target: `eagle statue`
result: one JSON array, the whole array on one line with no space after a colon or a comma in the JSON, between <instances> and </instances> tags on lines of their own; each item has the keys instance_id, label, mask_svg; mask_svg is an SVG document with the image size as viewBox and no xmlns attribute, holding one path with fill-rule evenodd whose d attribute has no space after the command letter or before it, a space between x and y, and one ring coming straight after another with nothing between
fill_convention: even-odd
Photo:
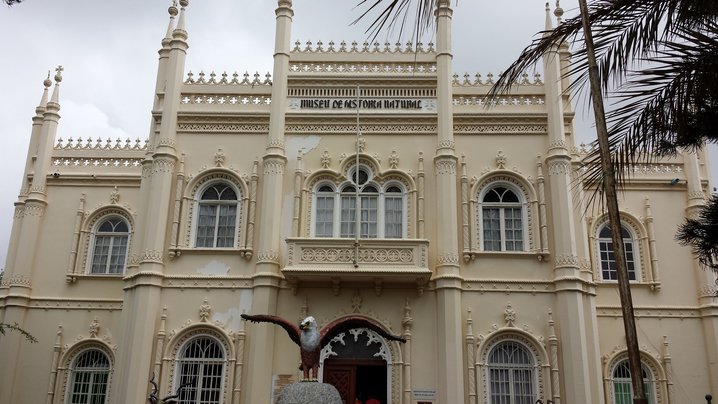
<instances>
[{"instance_id":1,"label":"eagle statue","mask_svg":"<svg viewBox=\"0 0 718 404\"><path fill-rule=\"evenodd\" d=\"M300 346L301 366L304 377L303 381L317 381L317 376L322 348L328 344L337 334L356 328L366 328L389 340L407 342L404 338L387 333L377 324L365 318L353 316L343 318L329 324L320 331L314 318L310 316L304 319L298 327L283 318L270 315L250 315L242 314L241 318L254 322L267 322L277 324L286 330L293 342ZM311 369L313 378L309 379L309 369Z\"/></svg>"}]
</instances>

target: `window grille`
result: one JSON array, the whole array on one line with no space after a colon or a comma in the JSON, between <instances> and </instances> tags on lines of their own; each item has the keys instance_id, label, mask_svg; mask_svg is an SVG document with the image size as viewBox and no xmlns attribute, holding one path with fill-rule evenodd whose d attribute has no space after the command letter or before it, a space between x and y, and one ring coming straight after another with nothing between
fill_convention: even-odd
<instances>
[{"instance_id":1,"label":"window grille","mask_svg":"<svg viewBox=\"0 0 718 404\"><path fill-rule=\"evenodd\" d=\"M598 240L599 258L601 269L601 279L605 281L616 281L617 277L615 257L610 227L606 225L600 230ZM636 263L634 251L634 245L633 238L626 228L622 226L621 231L626 257L626 261L628 272L629 280L636 281Z\"/></svg>"},{"instance_id":2,"label":"window grille","mask_svg":"<svg viewBox=\"0 0 718 404\"><path fill-rule=\"evenodd\" d=\"M505 187L497 186L487 191L483 198L481 207L483 246L483 251L524 251L523 208L521 200L513 191Z\"/></svg>"},{"instance_id":3,"label":"window grille","mask_svg":"<svg viewBox=\"0 0 718 404\"><path fill-rule=\"evenodd\" d=\"M108 357L102 352L93 348L82 353L73 361L70 369L71 389L68 394L68 404L102 404L106 403L110 371L110 362Z\"/></svg>"},{"instance_id":4,"label":"window grille","mask_svg":"<svg viewBox=\"0 0 718 404\"><path fill-rule=\"evenodd\" d=\"M178 373L177 379L175 383L175 389L181 385L192 382L189 386L185 387L180 393L178 404L221 404L226 361L224 350L216 340L208 337L200 337L189 341L181 352L175 365Z\"/></svg>"},{"instance_id":5,"label":"window grille","mask_svg":"<svg viewBox=\"0 0 718 404\"><path fill-rule=\"evenodd\" d=\"M94 241L90 274L120 274L124 273L127 251L129 235L129 227L123 219L117 218L112 218L106 220L99 225L94 236Z\"/></svg>"},{"instance_id":6,"label":"window grille","mask_svg":"<svg viewBox=\"0 0 718 404\"><path fill-rule=\"evenodd\" d=\"M614 404L631 404L633 401L633 395L629 363L627 358L616 365L612 373L612 382L613 388ZM645 394L649 404L655 403L654 393L655 389L655 379L652 373L644 363L641 363L642 379L643 377Z\"/></svg>"},{"instance_id":7,"label":"window grille","mask_svg":"<svg viewBox=\"0 0 718 404\"><path fill-rule=\"evenodd\" d=\"M494 404L533 404L536 400L536 367L534 357L525 346L513 341L499 343L490 353L487 367L488 379L488 387L489 403Z\"/></svg>"},{"instance_id":8,"label":"window grille","mask_svg":"<svg viewBox=\"0 0 718 404\"><path fill-rule=\"evenodd\" d=\"M201 195L199 205L199 213L197 225L195 247L214 248L231 248L235 246L237 227L237 221L238 199L236 192L230 186L223 184L216 184L206 189Z\"/></svg>"}]
</instances>

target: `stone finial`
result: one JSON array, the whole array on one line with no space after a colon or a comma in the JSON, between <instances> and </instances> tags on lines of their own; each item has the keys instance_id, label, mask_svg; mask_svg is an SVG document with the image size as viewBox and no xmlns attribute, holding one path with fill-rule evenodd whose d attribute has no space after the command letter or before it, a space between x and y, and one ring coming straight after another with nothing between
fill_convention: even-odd
<instances>
[{"instance_id":1,"label":"stone finial","mask_svg":"<svg viewBox=\"0 0 718 404\"><path fill-rule=\"evenodd\" d=\"M60 66L54 70L57 72L55 76L54 77L56 83L60 83L61 82L63 78L62 75L62 71L64 71L64 69L60 64Z\"/></svg>"},{"instance_id":2,"label":"stone finial","mask_svg":"<svg viewBox=\"0 0 718 404\"><path fill-rule=\"evenodd\" d=\"M48 70L48 74L47 78L43 81L43 84L45 88L49 88L52 84L52 82L50 79L51 72L52 71Z\"/></svg>"},{"instance_id":3,"label":"stone finial","mask_svg":"<svg viewBox=\"0 0 718 404\"><path fill-rule=\"evenodd\" d=\"M557 18L557 24L560 24L561 22L561 18L564 12L564 11L560 6L560 0L556 0L556 7L554 11L554 14Z\"/></svg>"}]
</instances>

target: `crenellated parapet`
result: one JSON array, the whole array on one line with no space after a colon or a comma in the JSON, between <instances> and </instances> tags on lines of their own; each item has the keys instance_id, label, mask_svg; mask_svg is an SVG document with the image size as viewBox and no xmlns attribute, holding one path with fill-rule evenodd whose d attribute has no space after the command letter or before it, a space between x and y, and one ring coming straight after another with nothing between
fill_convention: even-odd
<instances>
[{"instance_id":1,"label":"crenellated parapet","mask_svg":"<svg viewBox=\"0 0 718 404\"><path fill-rule=\"evenodd\" d=\"M387 42L382 46L379 42L370 43L366 41L361 45L354 41L349 45L343 40L337 45L334 41L330 40L326 45L320 40L314 45L311 41L307 41L304 47L298 39L290 53L344 53L367 54L436 54L433 42L429 42L425 49L423 43L418 42L415 48L410 40L404 46L398 41L394 46Z\"/></svg>"}]
</instances>

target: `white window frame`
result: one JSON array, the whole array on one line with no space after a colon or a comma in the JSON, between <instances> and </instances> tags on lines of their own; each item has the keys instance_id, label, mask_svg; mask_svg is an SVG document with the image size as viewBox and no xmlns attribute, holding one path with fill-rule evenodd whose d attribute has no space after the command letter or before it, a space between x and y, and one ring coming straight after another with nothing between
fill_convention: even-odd
<instances>
[{"instance_id":1,"label":"white window frame","mask_svg":"<svg viewBox=\"0 0 718 404\"><path fill-rule=\"evenodd\" d=\"M124 216L117 214L109 214L104 216L94 224L90 233L90 237L88 245L88 253L85 265L85 274L89 275L106 276L123 276L127 268L130 246L131 246L132 230L131 223ZM103 236L112 235L114 242L114 237L118 237L127 236L127 242L124 259L124 266L121 273L110 273L108 272L110 260L108 256L108 262L105 269L106 271L102 273L93 273L92 269L95 253L95 245L98 234L99 227L107 221L113 219L118 219L124 222L127 226L128 230L127 232L108 233L100 233L99 236ZM110 246L110 256L112 249L112 243Z\"/></svg>"},{"instance_id":2,"label":"white window frame","mask_svg":"<svg viewBox=\"0 0 718 404\"><path fill-rule=\"evenodd\" d=\"M610 382L612 393L612 404L616 404L617 400L616 387L616 382L625 383L629 386L629 393L632 398L633 396L633 388L631 378L616 378L614 375L618 367L629 361L626 358L619 361L617 361L610 371ZM644 386L648 383L649 404L656 404L656 378L648 364L641 360L641 367L648 377L643 379Z\"/></svg>"},{"instance_id":3,"label":"white window frame","mask_svg":"<svg viewBox=\"0 0 718 404\"><path fill-rule=\"evenodd\" d=\"M633 256L635 280L628 280L632 283L642 282L642 276L638 238L632 226L621 219L621 227L627 231L630 237L631 241ZM609 224L608 220L597 227L595 236L596 238L596 242L595 246L597 254L597 259L600 282L611 283L617 283L619 280L604 279L602 266L601 251L600 246L601 242L612 241L612 239L599 237L600 234ZM624 240L624 250L626 243Z\"/></svg>"},{"instance_id":4,"label":"white window frame","mask_svg":"<svg viewBox=\"0 0 718 404\"><path fill-rule=\"evenodd\" d=\"M227 374L228 354L222 342L217 338L209 334L202 333L192 337L183 342L177 351L174 364L175 368L172 392L176 392L181 384L182 374L183 354L188 345L194 342L195 340L205 338L214 340L214 341L222 352L223 353L222 368L220 380L221 381L219 390L220 394L217 403L224 403L224 390ZM197 399L196 404L199 404L201 395L197 393ZM198 385L202 387L202 379L198 380ZM198 378L202 373L201 367ZM201 361L204 362L212 362L210 361ZM220 361L213 361L218 363ZM203 366L205 363L201 363Z\"/></svg>"},{"instance_id":5,"label":"white window frame","mask_svg":"<svg viewBox=\"0 0 718 404\"><path fill-rule=\"evenodd\" d=\"M516 367L509 367L510 370L522 368L531 369L531 377L533 397L531 402L534 403L539 399L540 389L538 373L542 369L539 369L538 361L532 349L523 342L513 339L504 339L492 346L486 356L485 374L486 386L486 403L491 404L491 391L491 370L494 368L490 362L491 356L495 349L504 344L515 344L524 348L529 355L532 361L531 367L519 365ZM513 383L511 383L513 377L511 372L509 372L509 385L510 391L513 391ZM510 404L515 404L513 395L510 395Z\"/></svg>"},{"instance_id":6,"label":"white window frame","mask_svg":"<svg viewBox=\"0 0 718 404\"><path fill-rule=\"evenodd\" d=\"M378 192L367 196L377 196L377 239L384 239L386 234L385 205L386 197L401 197L402 205L402 222L401 237L388 238L389 240L396 239L407 239L407 204L408 200L406 187L401 183L397 181L388 181L382 186L372 180L372 174L368 167L359 166L369 173L369 178L364 186L372 186L376 188ZM312 192L312 208L310 224L310 237L323 238L330 238L325 236L319 237L316 236L317 202L317 196L327 196L328 192L321 192L317 191L324 186L330 186L333 190L334 201L333 216L333 229L332 238L341 238L341 207L342 189L347 186L356 186L352 181L345 181L338 185L334 183L326 181L321 181L314 185ZM398 187L402 193L387 193L386 190L391 187ZM349 175L351 179L354 171L350 169ZM360 199L362 195L360 191Z\"/></svg>"},{"instance_id":7,"label":"white window frame","mask_svg":"<svg viewBox=\"0 0 718 404\"><path fill-rule=\"evenodd\" d=\"M107 404L109 397L112 368L112 360L106 353L99 349L91 347L89 347L77 353L72 360L68 370L67 381L67 385L65 395L65 404L72 404L72 397L76 381L75 379L78 373L90 373L90 383L88 387L88 392L91 392L92 390L94 375L103 374L107 374L106 386L104 395L105 395L103 403ZM76 366L79 359L89 351L93 351L105 357L108 364L107 368L98 369L97 371L78 371ZM81 403L76 404L88 404L92 394L88 393L87 397L88 401Z\"/></svg>"},{"instance_id":8,"label":"white window frame","mask_svg":"<svg viewBox=\"0 0 718 404\"><path fill-rule=\"evenodd\" d=\"M192 221L190 238L192 248L203 249L225 250L236 249L239 239L240 226L242 210L242 195L241 190L230 181L226 181L220 180L211 181L201 186L195 194L194 207L194 212L192 216ZM236 214L234 228L234 238L232 246L224 247L198 247L196 244L197 228L199 223L201 199L202 195L208 188L217 185L225 185L233 189L237 197L236 202ZM222 201L218 200L214 202L218 205L235 205L229 201ZM216 245L217 231L217 224L215 221L214 245ZM217 214L216 221L220 215Z\"/></svg>"},{"instance_id":9,"label":"white window frame","mask_svg":"<svg viewBox=\"0 0 718 404\"><path fill-rule=\"evenodd\" d=\"M478 234L479 238L479 250L483 252L497 253L500 252L512 253L517 252L527 252L529 247L528 222L528 205L524 193L512 183L505 181L493 181L482 189L478 197L478 222L479 230ZM484 250L483 211L485 206L483 200L487 193L497 187L503 187L509 189L518 197L520 202L515 204L507 203L493 203L487 204L486 208L500 208L500 213L501 251ZM521 207L522 233L522 238L523 250L506 251L506 241L504 223L504 209Z\"/></svg>"}]
</instances>

